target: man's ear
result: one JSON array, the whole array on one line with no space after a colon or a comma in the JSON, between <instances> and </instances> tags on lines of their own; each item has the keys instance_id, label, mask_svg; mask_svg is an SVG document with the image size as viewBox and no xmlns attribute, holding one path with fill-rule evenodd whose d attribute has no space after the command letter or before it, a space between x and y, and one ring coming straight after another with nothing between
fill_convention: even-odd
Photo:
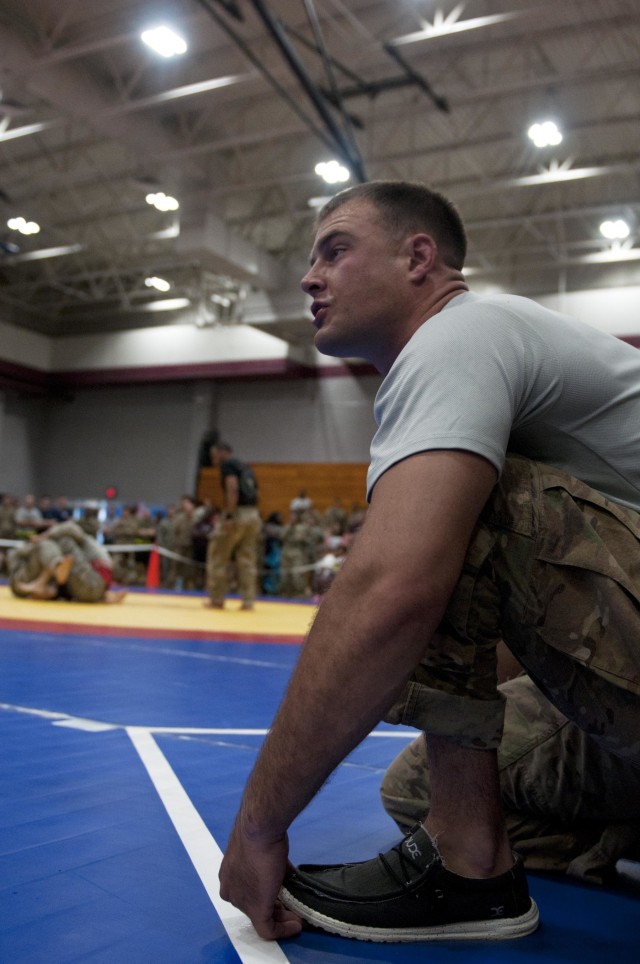
<instances>
[{"instance_id":1,"label":"man's ear","mask_svg":"<svg viewBox=\"0 0 640 964\"><path fill-rule=\"evenodd\" d=\"M424 233L420 233L410 237L407 241L409 260L409 269L413 280L419 281L423 280L432 269L436 260L438 251L436 243L434 239L431 235Z\"/></svg>"}]
</instances>

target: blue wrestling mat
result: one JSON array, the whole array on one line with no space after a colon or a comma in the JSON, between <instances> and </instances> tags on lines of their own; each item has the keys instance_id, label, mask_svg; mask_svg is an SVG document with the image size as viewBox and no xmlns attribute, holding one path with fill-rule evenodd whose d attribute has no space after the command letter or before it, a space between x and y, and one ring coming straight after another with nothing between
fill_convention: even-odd
<instances>
[{"instance_id":1,"label":"blue wrestling mat","mask_svg":"<svg viewBox=\"0 0 640 964\"><path fill-rule=\"evenodd\" d=\"M367 944L312 932L278 945L260 941L242 916L218 898L217 869L245 782L297 656L298 645L211 639L106 635L0 628L2 760L0 799L0 961L4 964L99 964L154 964L352 962L547 962L636 964L640 957L640 892L609 892L562 880L530 876L531 891L541 910L542 927L528 938L505 943ZM291 829L291 856L295 863L365 859L397 842L399 835L377 800L382 772L413 731L380 728L357 748Z\"/></svg>"}]
</instances>

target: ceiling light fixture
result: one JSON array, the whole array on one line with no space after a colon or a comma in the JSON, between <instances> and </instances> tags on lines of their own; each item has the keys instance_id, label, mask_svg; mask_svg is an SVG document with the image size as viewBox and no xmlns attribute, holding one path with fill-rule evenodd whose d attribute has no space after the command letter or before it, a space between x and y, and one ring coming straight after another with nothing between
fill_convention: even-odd
<instances>
[{"instance_id":1,"label":"ceiling light fixture","mask_svg":"<svg viewBox=\"0 0 640 964\"><path fill-rule=\"evenodd\" d=\"M33 221L26 221L22 216L16 218L12 218L7 221L8 229L17 231L25 235L36 234L40 232L40 225Z\"/></svg>"},{"instance_id":2,"label":"ceiling light fixture","mask_svg":"<svg viewBox=\"0 0 640 964\"><path fill-rule=\"evenodd\" d=\"M458 19L463 11L463 4L458 4L454 10L446 16L439 10L435 12L433 24L423 19L423 30L395 38L392 42L394 46L428 40L456 33L493 25L521 16L521 13L517 12L490 15L473 18L463 21Z\"/></svg>"},{"instance_id":3,"label":"ceiling light fixture","mask_svg":"<svg viewBox=\"0 0 640 964\"><path fill-rule=\"evenodd\" d=\"M22 126L17 128L6 129L6 128L0 130L0 141L5 141L38 133L58 125L60 121L45 121Z\"/></svg>"},{"instance_id":4,"label":"ceiling light fixture","mask_svg":"<svg viewBox=\"0 0 640 964\"><path fill-rule=\"evenodd\" d=\"M577 263L592 264L612 263L617 262L637 261L640 260L640 248L628 247L623 244L613 244L611 247L601 251L588 254L581 257Z\"/></svg>"},{"instance_id":5,"label":"ceiling light fixture","mask_svg":"<svg viewBox=\"0 0 640 964\"><path fill-rule=\"evenodd\" d=\"M170 290L171 286L171 283L162 278L155 276L145 278L145 286L150 287L162 292L166 292Z\"/></svg>"},{"instance_id":6,"label":"ceiling light fixture","mask_svg":"<svg viewBox=\"0 0 640 964\"><path fill-rule=\"evenodd\" d=\"M159 25L155 27L144 31L140 35L143 42L162 57L169 58L183 54L188 50L186 40L169 27L165 25Z\"/></svg>"},{"instance_id":7,"label":"ceiling light fixture","mask_svg":"<svg viewBox=\"0 0 640 964\"><path fill-rule=\"evenodd\" d=\"M336 160L332 160L328 162L319 162L315 167L315 173L322 177L326 183L334 184L348 181L351 175L350 171Z\"/></svg>"},{"instance_id":8,"label":"ceiling light fixture","mask_svg":"<svg viewBox=\"0 0 640 964\"><path fill-rule=\"evenodd\" d=\"M600 233L608 240L612 241L623 240L629 237L630 232L630 228L626 221L622 219L606 220L600 224Z\"/></svg>"},{"instance_id":9,"label":"ceiling light fixture","mask_svg":"<svg viewBox=\"0 0 640 964\"><path fill-rule=\"evenodd\" d=\"M528 135L537 148L544 148L550 146L556 146L562 142L563 136L556 123L550 120L534 123L528 130Z\"/></svg>"},{"instance_id":10,"label":"ceiling light fixture","mask_svg":"<svg viewBox=\"0 0 640 964\"><path fill-rule=\"evenodd\" d=\"M158 210L165 212L178 210L180 205L176 198L167 195L162 192L148 193L145 199L147 203L153 206Z\"/></svg>"},{"instance_id":11,"label":"ceiling light fixture","mask_svg":"<svg viewBox=\"0 0 640 964\"><path fill-rule=\"evenodd\" d=\"M148 312L164 311L177 310L191 306L190 298L184 297L177 297L175 298L170 298L153 301L143 305L138 306L136 310Z\"/></svg>"},{"instance_id":12,"label":"ceiling light fixture","mask_svg":"<svg viewBox=\"0 0 640 964\"><path fill-rule=\"evenodd\" d=\"M575 168L571 167L573 160L569 158L561 163L552 160L547 168L541 167L536 175L530 175L509 179L508 184L512 186L528 186L556 182L569 181L609 175L614 169L610 166Z\"/></svg>"},{"instance_id":13,"label":"ceiling light fixture","mask_svg":"<svg viewBox=\"0 0 640 964\"><path fill-rule=\"evenodd\" d=\"M81 244L72 244L39 249L17 254L11 259L12 263L19 263L28 261L43 260L77 253L84 250L85 246Z\"/></svg>"}]
</instances>

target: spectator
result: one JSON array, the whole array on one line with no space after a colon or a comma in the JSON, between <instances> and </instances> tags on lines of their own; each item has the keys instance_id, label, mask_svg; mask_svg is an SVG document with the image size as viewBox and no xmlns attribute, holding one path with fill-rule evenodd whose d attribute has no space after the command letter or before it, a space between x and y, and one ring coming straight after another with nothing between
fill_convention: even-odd
<instances>
[{"instance_id":1,"label":"spectator","mask_svg":"<svg viewBox=\"0 0 640 964\"><path fill-rule=\"evenodd\" d=\"M326 508L323 515L322 521L324 528L334 525L339 525L341 534L346 531L348 515L344 508L341 497L336 497L333 503Z\"/></svg>"},{"instance_id":2,"label":"spectator","mask_svg":"<svg viewBox=\"0 0 640 964\"><path fill-rule=\"evenodd\" d=\"M279 594L281 585L281 563L284 525L281 514L273 511L268 517L263 527L263 543L262 590L264 594L274 596Z\"/></svg>"},{"instance_id":3,"label":"spectator","mask_svg":"<svg viewBox=\"0 0 640 964\"><path fill-rule=\"evenodd\" d=\"M11 495L4 493L0 499L0 540L12 541L16 539L15 508L14 501ZM4 574L6 571L7 551L6 547L0 546L0 573Z\"/></svg>"},{"instance_id":4,"label":"spectator","mask_svg":"<svg viewBox=\"0 0 640 964\"><path fill-rule=\"evenodd\" d=\"M313 516L304 512L292 512L288 524L284 528L282 534L281 571L281 595L290 598L305 598L312 595L311 576L316 556L316 550L321 536Z\"/></svg>"},{"instance_id":5,"label":"spectator","mask_svg":"<svg viewBox=\"0 0 640 964\"><path fill-rule=\"evenodd\" d=\"M127 545L132 546L136 544L139 530L137 515L137 506L134 504L124 505L120 516L115 519L110 527L110 540L113 545ZM116 552L112 553L114 575L115 581L124 585L134 585L141 581L137 566L136 551L132 549L124 552Z\"/></svg>"},{"instance_id":6,"label":"spectator","mask_svg":"<svg viewBox=\"0 0 640 964\"><path fill-rule=\"evenodd\" d=\"M181 558L172 560L172 565L170 571L170 587L180 590L192 590L195 586L195 573L193 561L193 524L195 508L195 500L189 495L183 495L180 500L179 506L172 519L170 530L170 549Z\"/></svg>"},{"instance_id":7,"label":"spectator","mask_svg":"<svg viewBox=\"0 0 640 964\"><path fill-rule=\"evenodd\" d=\"M206 562L209 538L214 528L218 511L208 499L195 508L193 519L192 539L194 566L194 578L197 589L203 589L206 581Z\"/></svg>"},{"instance_id":8,"label":"spectator","mask_svg":"<svg viewBox=\"0 0 640 964\"><path fill-rule=\"evenodd\" d=\"M171 550L171 531L172 523L176 510L175 504L171 503L166 508L164 512L160 510L157 512L155 520L156 544L159 549ZM171 584L171 574L173 570L173 565L172 560L161 552L160 555L160 563L161 583L163 587L168 588Z\"/></svg>"},{"instance_id":9,"label":"spectator","mask_svg":"<svg viewBox=\"0 0 640 964\"><path fill-rule=\"evenodd\" d=\"M43 521L48 525L52 525L54 522L59 521L57 517L57 513L52 501L51 496L44 494L40 499L38 505Z\"/></svg>"},{"instance_id":10,"label":"spectator","mask_svg":"<svg viewBox=\"0 0 640 964\"><path fill-rule=\"evenodd\" d=\"M315 565L313 580L313 585L315 600L319 605L322 596L326 593L342 565L347 551L347 546L343 543L338 543L335 547L324 553L318 560Z\"/></svg>"},{"instance_id":11,"label":"spectator","mask_svg":"<svg viewBox=\"0 0 640 964\"><path fill-rule=\"evenodd\" d=\"M73 510L66 495L58 495L55 501L55 514L54 518L59 522L63 522L73 518Z\"/></svg>"},{"instance_id":12,"label":"spectator","mask_svg":"<svg viewBox=\"0 0 640 964\"><path fill-rule=\"evenodd\" d=\"M33 494L25 495L21 504L16 510L14 515L17 530L20 537L24 538L42 529L45 525L42 515L36 504L36 500Z\"/></svg>"},{"instance_id":13,"label":"spectator","mask_svg":"<svg viewBox=\"0 0 640 964\"><path fill-rule=\"evenodd\" d=\"M301 489L297 496L290 502L290 511L294 513L303 513L313 508L313 501L308 496L305 489Z\"/></svg>"}]
</instances>

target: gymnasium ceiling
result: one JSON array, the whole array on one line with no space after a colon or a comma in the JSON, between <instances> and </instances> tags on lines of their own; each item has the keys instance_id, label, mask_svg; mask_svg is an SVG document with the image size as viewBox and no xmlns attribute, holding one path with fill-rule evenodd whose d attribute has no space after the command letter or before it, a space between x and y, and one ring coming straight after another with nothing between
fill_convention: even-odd
<instances>
[{"instance_id":1,"label":"gymnasium ceiling","mask_svg":"<svg viewBox=\"0 0 640 964\"><path fill-rule=\"evenodd\" d=\"M526 294L640 283L640 2L631 0L254 0L0 0L0 318L54 337L179 322L209 324L260 321L260 304L273 305L296 281L310 245L313 211L308 201L333 192L313 170L317 162L335 158L351 169L352 179L403 178L426 180L458 202L470 235L469 278L474 287L506 288ZM169 23L187 40L188 52L168 60L157 56L139 40L142 29ZM302 299L298 307L268 328L295 345L311 338ZM564 136L556 147L536 148L526 134L531 123L553 117ZM620 218L630 224L631 236L613 244L599 234L602 221ZM179 200L178 211L156 211L144 198L162 192ZM40 224L39 234L23 235L4 226L16 216ZM171 284L165 294L144 283L157 276Z\"/></svg>"}]
</instances>

